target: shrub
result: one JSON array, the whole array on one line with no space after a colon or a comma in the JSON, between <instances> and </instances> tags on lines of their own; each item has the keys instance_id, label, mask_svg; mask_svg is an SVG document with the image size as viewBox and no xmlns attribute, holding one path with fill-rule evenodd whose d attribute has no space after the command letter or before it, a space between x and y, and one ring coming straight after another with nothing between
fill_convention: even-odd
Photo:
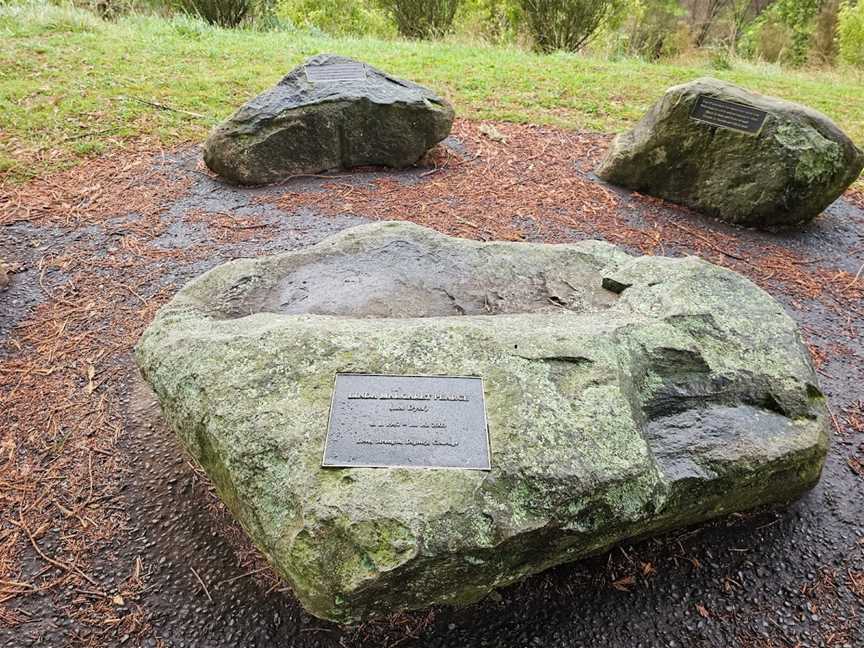
<instances>
[{"instance_id":1,"label":"shrub","mask_svg":"<svg viewBox=\"0 0 864 648\"><path fill-rule=\"evenodd\" d=\"M791 30L781 23L775 22L766 22L758 32L756 38L756 52L761 59L772 63L777 63L784 59L793 46L793 39Z\"/></svg>"},{"instance_id":2,"label":"shrub","mask_svg":"<svg viewBox=\"0 0 864 648\"><path fill-rule=\"evenodd\" d=\"M386 17L377 6L367 1L345 0L281 0L277 3L276 12L279 17L286 18L293 24L299 27L314 28L326 33L337 36L350 35L366 36L364 35L385 36L392 35L393 31Z\"/></svg>"},{"instance_id":3,"label":"shrub","mask_svg":"<svg viewBox=\"0 0 864 648\"><path fill-rule=\"evenodd\" d=\"M673 57L683 55L693 50L694 46L694 35L689 25L683 21L679 21L674 30L664 39L663 48L663 57Z\"/></svg>"},{"instance_id":4,"label":"shrub","mask_svg":"<svg viewBox=\"0 0 864 648\"><path fill-rule=\"evenodd\" d=\"M405 37L415 39L424 39L442 36L451 29L456 12L462 0L379 0L379 4L394 20L399 33Z\"/></svg>"},{"instance_id":5,"label":"shrub","mask_svg":"<svg viewBox=\"0 0 864 648\"><path fill-rule=\"evenodd\" d=\"M864 2L860 1L855 5L850 2L844 2L839 11L838 30L838 39L840 59L846 63L860 67L864 67Z\"/></svg>"},{"instance_id":6,"label":"shrub","mask_svg":"<svg viewBox=\"0 0 864 648\"><path fill-rule=\"evenodd\" d=\"M516 42L519 36L522 19L521 12L517 0L463 0L455 17L454 30L458 33L473 37L480 37L489 42L498 44Z\"/></svg>"},{"instance_id":7,"label":"shrub","mask_svg":"<svg viewBox=\"0 0 864 648\"><path fill-rule=\"evenodd\" d=\"M777 44L784 42L778 61L789 65L800 66L808 60L808 53L812 45L817 16L822 7L823 0L775 0L753 23L745 32L741 45L742 52L746 54L765 56L762 52L763 48L770 53L777 49ZM768 30L764 47L762 43L764 30ZM785 36L780 32L785 31Z\"/></svg>"},{"instance_id":8,"label":"shrub","mask_svg":"<svg viewBox=\"0 0 864 648\"><path fill-rule=\"evenodd\" d=\"M542 52L561 50L577 51L583 47L621 3L621 0L521 0L520 4L527 20L527 24L534 41L535 48Z\"/></svg>"},{"instance_id":9,"label":"shrub","mask_svg":"<svg viewBox=\"0 0 864 648\"><path fill-rule=\"evenodd\" d=\"M810 50L810 60L818 65L833 65L837 57L837 33L839 8L840 4L839 0L826 0L816 17L814 27Z\"/></svg>"},{"instance_id":10,"label":"shrub","mask_svg":"<svg viewBox=\"0 0 864 648\"><path fill-rule=\"evenodd\" d=\"M627 54L639 56L649 60L656 60L666 55L676 55L687 49L690 37L689 30L685 24L679 24L679 20L683 13L677 0L639 0L629 8L629 15L625 21L624 28L627 35Z\"/></svg>"},{"instance_id":11,"label":"shrub","mask_svg":"<svg viewBox=\"0 0 864 648\"><path fill-rule=\"evenodd\" d=\"M231 28L239 26L244 19L251 14L253 7L253 0L180 0L180 5L185 11L197 15L210 24Z\"/></svg>"}]
</instances>

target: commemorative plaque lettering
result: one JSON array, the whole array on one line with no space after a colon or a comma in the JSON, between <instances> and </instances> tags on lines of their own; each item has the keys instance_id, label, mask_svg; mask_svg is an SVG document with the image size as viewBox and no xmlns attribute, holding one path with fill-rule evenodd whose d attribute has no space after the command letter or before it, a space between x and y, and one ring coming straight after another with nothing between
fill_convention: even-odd
<instances>
[{"instance_id":1,"label":"commemorative plaque lettering","mask_svg":"<svg viewBox=\"0 0 864 648\"><path fill-rule=\"evenodd\" d=\"M723 100L705 95L699 95L694 105L690 115L692 119L711 125L755 135L760 132L767 116L767 112L747 105Z\"/></svg>"},{"instance_id":2,"label":"commemorative plaque lettering","mask_svg":"<svg viewBox=\"0 0 864 648\"><path fill-rule=\"evenodd\" d=\"M314 83L325 82L356 81L361 81L366 80L367 76L365 64L360 63L336 63L325 65L310 65L305 68L307 80Z\"/></svg>"},{"instance_id":3,"label":"commemorative plaque lettering","mask_svg":"<svg viewBox=\"0 0 864 648\"><path fill-rule=\"evenodd\" d=\"M482 379L478 377L381 375L373 374L337 374L335 379L322 467L378 467L490 469L490 451Z\"/></svg>"}]
</instances>

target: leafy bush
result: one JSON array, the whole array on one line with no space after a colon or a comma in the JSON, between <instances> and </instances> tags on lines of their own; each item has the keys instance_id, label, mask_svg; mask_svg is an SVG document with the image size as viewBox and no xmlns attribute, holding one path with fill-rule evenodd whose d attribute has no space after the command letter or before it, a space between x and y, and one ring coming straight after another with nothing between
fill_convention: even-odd
<instances>
[{"instance_id":1,"label":"leafy bush","mask_svg":"<svg viewBox=\"0 0 864 648\"><path fill-rule=\"evenodd\" d=\"M386 16L382 13L378 6L367 1L345 0L280 0L276 7L276 13L279 17L288 19L293 24L299 27L314 28L331 35L386 36L392 35L393 31Z\"/></svg>"},{"instance_id":2,"label":"leafy bush","mask_svg":"<svg viewBox=\"0 0 864 648\"><path fill-rule=\"evenodd\" d=\"M189 13L196 14L210 24L231 28L239 26L244 19L251 15L253 8L253 0L180 0L180 6Z\"/></svg>"},{"instance_id":3,"label":"leafy bush","mask_svg":"<svg viewBox=\"0 0 864 648\"><path fill-rule=\"evenodd\" d=\"M826 0L815 18L809 54L809 60L818 65L832 65L837 57L837 31L840 0Z\"/></svg>"},{"instance_id":4,"label":"leafy bush","mask_svg":"<svg viewBox=\"0 0 864 648\"><path fill-rule=\"evenodd\" d=\"M767 58L762 51L773 53L783 43L779 57L777 61L788 65L799 66L807 61L816 25L816 19L823 5L823 0L776 0L755 20L745 32L741 44L741 53ZM764 30L768 31L763 38Z\"/></svg>"},{"instance_id":5,"label":"leafy bush","mask_svg":"<svg viewBox=\"0 0 864 648\"><path fill-rule=\"evenodd\" d=\"M840 7L838 25L838 38L840 58L846 63L860 67L864 67L864 1L860 1L856 4L846 2Z\"/></svg>"},{"instance_id":6,"label":"leafy bush","mask_svg":"<svg viewBox=\"0 0 864 648\"><path fill-rule=\"evenodd\" d=\"M766 22L757 33L756 52L761 59L772 63L780 62L793 47L793 37L792 30L781 23L777 22Z\"/></svg>"},{"instance_id":7,"label":"leafy bush","mask_svg":"<svg viewBox=\"0 0 864 648\"><path fill-rule=\"evenodd\" d=\"M679 21L674 30L664 39L663 46L663 57L673 57L682 55L693 50L695 43L695 37L690 26L685 21Z\"/></svg>"},{"instance_id":8,"label":"leafy bush","mask_svg":"<svg viewBox=\"0 0 864 648\"><path fill-rule=\"evenodd\" d=\"M681 0L681 4L685 11L685 19L691 30L693 43L697 48L721 46L732 49L740 38L742 30L758 16L773 0Z\"/></svg>"},{"instance_id":9,"label":"leafy bush","mask_svg":"<svg viewBox=\"0 0 864 648\"><path fill-rule=\"evenodd\" d=\"M667 55L677 55L688 48L690 36L687 26L679 21L683 13L678 0L637 0L628 7L628 15L624 22L623 29L626 35L626 53L650 60L656 60Z\"/></svg>"},{"instance_id":10,"label":"leafy bush","mask_svg":"<svg viewBox=\"0 0 864 648\"><path fill-rule=\"evenodd\" d=\"M522 18L521 11L517 0L463 0L455 18L454 31L473 37L479 36L489 42L498 44L516 42L521 32Z\"/></svg>"},{"instance_id":11,"label":"leafy bush","mask_svg":"<svg viewBox=\"0 0 864 648\"><path fill-rule=\"evenodd\" d=\"M542 52L561 50L577 51L582 48L602 25L607 18L612 15L621 4L621 0L519 0L527 21L527 25L534 40L535 48Z\"/></svg>"},{"instance_id":12,"label":"leafy bush","mask_svg":"<svg viewBox=\"0 0 864 648\"><path fill-rule=\"evenodd\" d=\"M451 30L456 12L462 0L379 0L379 4L394 20L399 33L405 37L415 39L426 39L441 36Z\"/></svg>"}]
</instances>

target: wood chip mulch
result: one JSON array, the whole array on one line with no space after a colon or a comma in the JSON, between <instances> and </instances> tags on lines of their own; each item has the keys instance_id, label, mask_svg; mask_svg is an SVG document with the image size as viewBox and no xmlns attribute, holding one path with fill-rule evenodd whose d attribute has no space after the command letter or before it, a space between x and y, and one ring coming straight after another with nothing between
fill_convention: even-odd
<instances>
[{"instance_id":1,"label":"wood chip mulch","mask_svg":"<svg viewBox=\"0 0 864 648\"><path fill-rule=\"evenodd\" d=\"M107 593L88 570L114 538L122 536L127 516L115 501L125 465L115 446L124 431L123 395L128 354L147 322L172 291L158 286L152 262L184 255L157 249L146 244L166 228L159 217L168 203L187 189L189 180L178 180L158 170L159 151L146 150L94 159L70 170L0 193L0 225L23 223L68 230L96 227L116 234L109 249L93 249L86 235L62 248L47 246L35 263L44 300L5 342L6 357L0 356L0 602L0 625L33 621L10 603L19 597L48 592L65 592L61 605L70 619L90 629L78 638L80 645L102 645L104 635L134 635L147 630L144 611L134 601L143 587L141 564L129 563L122 588ZM26 577L23 559L34 552L43 566ZM111 218L135 212L135 218L114 229ZM64 278L52 281L48 276L53 271Z\"/></svg>"},{"instance_id":2,"label":"wood chip mulch","mask_svg":"<svg viewBox=\"0 0 864 648\"><path fill-rule=\"evenodd\" d=\"M226 213L186 212L181 221L208 226L212 242L183 249L165 249L153 243L167 229L166 210L194 181L165 161L170 153L150 148L108 155L24 185L0 188L0 225L24 224L84 235L37 248L35 268L42 300L13 331L0 354L0 627L32 622L17 601L37 593L51 593L79 630L78 645L103 646L105 637L146 636L150 631L140 597L146 585L140 561L124 565L123 585L116 591L103 591L90 570L109 545L124 538L126 513L116 502L126 463L116 447L128 424L123 402L128 384L129 354L143 329L178 287L165 280L172 265L206 260L219 245L262 240L272 236L263 222ZM288 214L306 206L326 215L351 214L373 219L411 220L449 234L483 240L538 240L564 242L586 237L601 238L645 254L692 253L743 273L767 289L800 299L817 300L849 322L846 335L857 338L864 294L864 277L833 267L834 260L804 258L778 242L747 240L736 232L645 197L614 192L588 177L607 145L607 137L510 123L494 125L504 141L494 141L482 134L478 123L459 121L453 130L466 151L439 148L411 181L383 178L366 185L338 178L324 182L323 191L296 192L287 184L275 200ZM860 403L837 414L837 426L849 434L861 433L864 416ZM395 617L388 627L400 627L407 638L431 623L431 616ZM357 638L380 637L391 631L360 626ZM864 194L850 191L849 198L864 207ZM637 212L640 225L624 215ZM858 586L861 574L848 577Z\"/></svg>"}]
</instances>

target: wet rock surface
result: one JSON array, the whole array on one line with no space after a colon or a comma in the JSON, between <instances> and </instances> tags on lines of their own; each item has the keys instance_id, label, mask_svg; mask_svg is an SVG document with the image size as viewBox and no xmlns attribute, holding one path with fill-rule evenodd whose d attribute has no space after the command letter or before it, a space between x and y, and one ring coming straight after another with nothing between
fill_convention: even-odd
<instances>
[{"instance_id":1,"label":"wet rock surface","mask_svg":"<svg viewBox=\"0 0 864 648\"><path fill-rule=\"evenodd\" d=\"M786 506L726 518L652 539L627 543L606 554L554 568L461 610L447 608L358 627L341 627L306 614L289 591L280 591L261 563L250 562L251 549L202 474L188 460L129 357L119 370L120 409L128 419L116 446L128 465L120 476L122 495L110 504L127 521L128 533L98 546L99 564L89 570L106 589L123 584L140 558L145 587L136 601L127 600L125 614L140 614L145 629L129 633L121 627L94 643L100 646L225 647L291 645L299 648L361 646L563 646L697 646L753 645L856 646L864 643L861 594L853 578L864 572L864 498L858 497L863 481L849 466L863 439L842 420L859 403L864 346L847 336L863 325L853 310L843 319L818 300L803 298L773 284L771 291L807 335L808 342L821 359L820 384L843 428L834 435L821 481L801 499ZM165 162L179 182L188 178L191 186L162 218L174 233L162 239L165 252L211 244L208 255L194 262L162 260L157 264L164 273L154 289L175 289L203 272L229 259L303 248L364 220L354 214L324 217L314 210L281 211L256 201L288 190L322 196L331 181L323 179L296 180L287 188L245 189L231 188L195 172L199 151L193 149ZM707 226L715 242L731 236L757 260L766 245L780 245L811 262L805 269L856 272L864 260L856 251L864 235L864 212L849 198L840 199L818 219L799 231L770 234L710 222L669 205L633 200L620 191L619 224L649 229L660 212L701 231ZM19 223L0 227L0 255L23 268L12 275L10 289L20 296L15 310L0 308L0 339L20 339L19 327L49 298L39 285L40 259L47 254L89 253L95 255L117 245L139 218L127 210L125 215L92 230ZM6 648L86 645L90 624L69 617L70 607L86 596L69 587L6 601L7 609L26 613L21 625L0 627L0 646ZM225 230L216 220L192 225L184 220L199 211L236 215L238 225L254 215L269 224L240 242L219 241ZM35 579L47 566L35 552L25 548L19 580ZM49 266L43 276L48 290L68 280L69 271ZM359 189L382 177L377 171L338 180ZM60 537L50 532L38 539L42 550L53 556L62 546ZM545 234L528 218L519 220L529 240L544 241ZM404 187L430 180L414 169L398 173ZM687 254L688 246L667 244L664 254ZM210 589L211 602L189 567L193 567ZM582 230L572 230L570 240L586 237ZM838 353L838 341L847 346L847 353Z\"/></svg>"},{"instance_id":2,"label":"wet rock surface","mask_svg":"<svg viewBox=\"0 0 864 648\"><path fill-rule=\"evenodd\" d=\"M231 181L243 184L263 184L278 181L294 175L313 174L328 170L370 165L400 168L415 164L430 148L449 135L454 115L449 103L417 84L390 76L364 63L340 56L318 55L293 70L273 88L249 101L211 134L204 146L204 161L210 169Z\"/></svg>"},{"instance_id":3,"label":"wet rock surface","mask_svg":"<svg viewBox=\"0 0 864 648\"><path fill-rule=\"evenodd\" d=\"M354 622L400 610L477 601L495 589L555 565L604 551L616 542L795 497L818 480L827 447L827 410L796 327L780 305L743 277L695 258L634 257L598 240L560 246L476 242L448 237L409 223L384 222L350 229L308 250L221 265L185 287L157 316L136 347L136 359L181 439L211 477L220 495L310 613L339 622ZM335 373L373 374L483 376L492 455L492 471L320 468Z\"/></svg>"},{"instance_id":4,"label":"wet rock surface","mask_svg":"<svg viewBox=\"0 0 864 648\"><path fill-rule=\"evenodd\" d=\"M703 78L668 90L635 127L617 137L597 171L599 176L612 183L688 206L704 214L742 225L756 227L790 226L812 220L839 197L858 177L864 165L864 153L826 116L807 107L751 92L729 83L710 78ZM714 125L693 117L697 103L706 99L744 106L767 113L761 128L754 133ZM725 118L723 105L719 103L714 115L747 127L747 118L737 114Z\"/></svg>"}]
</instances>

